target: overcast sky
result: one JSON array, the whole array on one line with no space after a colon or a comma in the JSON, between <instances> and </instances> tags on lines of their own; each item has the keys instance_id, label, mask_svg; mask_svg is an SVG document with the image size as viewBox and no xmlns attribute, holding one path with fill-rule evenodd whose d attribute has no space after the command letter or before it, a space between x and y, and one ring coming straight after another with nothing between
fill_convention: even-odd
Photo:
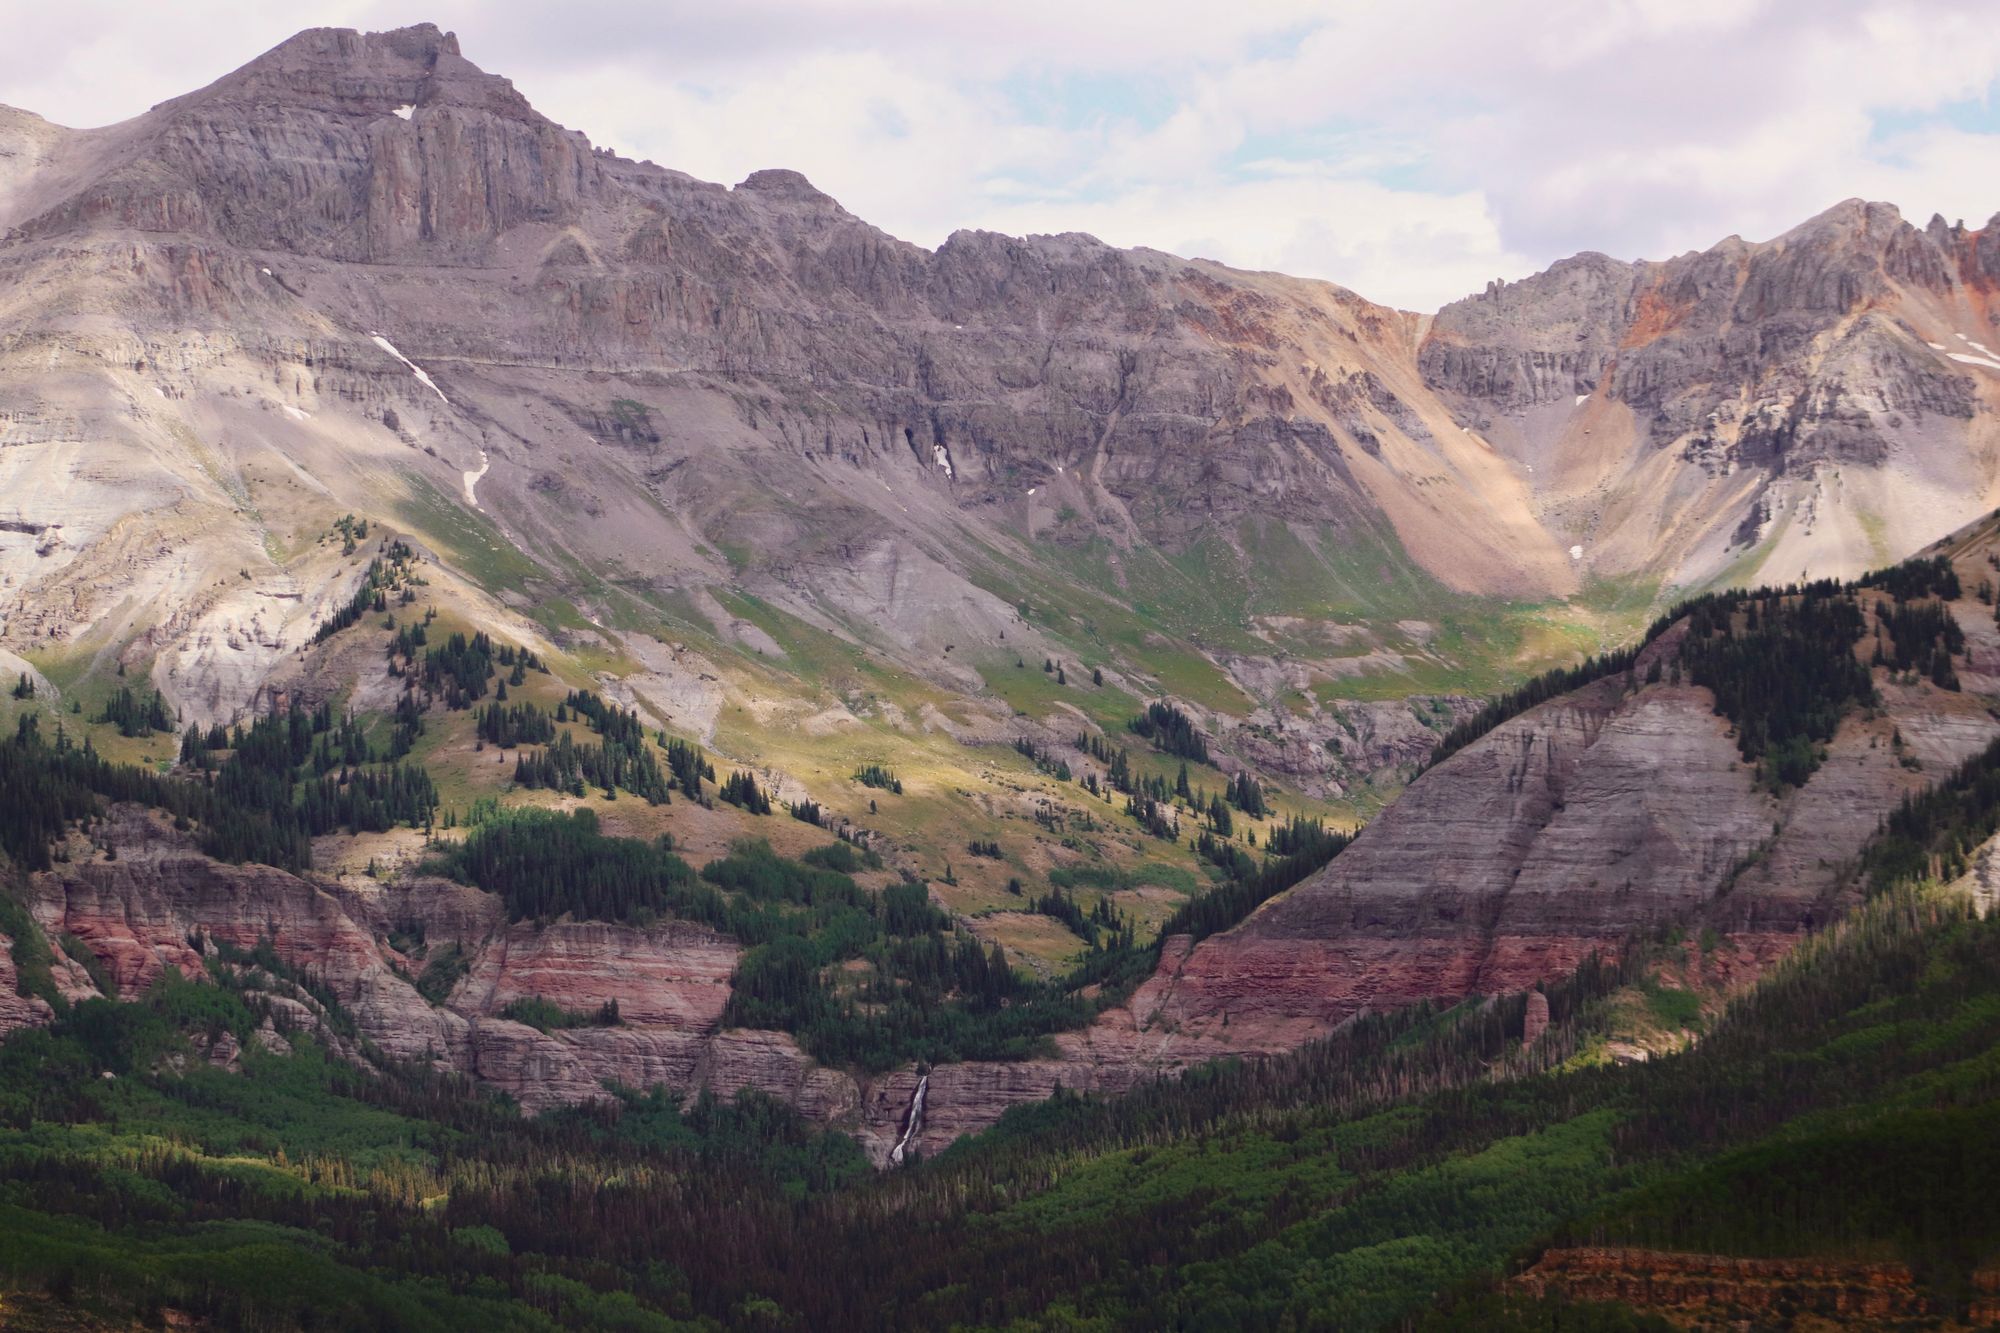
<instances>
[{"instance_id":1,"label":"overcast sky","mask_svg":"<svg viewBox=\"0 0 2000 1333\"><path fill-rule=\"evenodd\" d=\"M1763 240L1850 195L1890 200L1921 225L1935 210L1976 226L2000 209L2000 23L1993 0L1399 0L1382 3L1299 3L1294 0L700 0L434 0L430 3L67 0L61 5L0 0L0 100L75 126L111 123L216 78L308 24L384 29L427 19L456 32L469 59L512 80L542 112L620 152L730 183L764 166L796 167L858 214L904 238L933 246L960 226L1023 232L1087 230L1108 241L1333 279L1377 300L1422 310L1584 248L1656 259L1736 234Z\"/></svg>"}]
</instances>

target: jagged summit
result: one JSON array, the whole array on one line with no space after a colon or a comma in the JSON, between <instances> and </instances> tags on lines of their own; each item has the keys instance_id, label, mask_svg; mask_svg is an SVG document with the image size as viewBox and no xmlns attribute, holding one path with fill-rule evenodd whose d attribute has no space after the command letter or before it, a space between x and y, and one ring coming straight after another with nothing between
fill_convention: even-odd
<instances>
[{"instance_id":1,"label":"jagged summit","mask_svg":"<svg viewBox=\"0 0 2000 1333\"><path fill-rule=\"evenodd\" d=\"M0 275L15 341L1 370L17 439L50 479L18 520L35 535L0 545L5 647L143 633L177 699L207 716L245 707L309 621L309 603L269 598L266 635L228 633L244 606L202 581L211 566L294 584L300 576L267 554L238 480L218 478L191 440L284 457L324 493L357 505L386 483L470 500L526 562L514 596L550 595L583 569L619 563L659 597L738 582L959 687L979 688L966 645L998 649L1011 598L994 569L1022 566L1067 587L1080 552L1118 553L1105 596L1132 598L1131 560L1205 571L1183 605L1238 607L1242 654L1263 653L1251 620L1321 588L1332 620L1387 613L1382 589L1408 577L1440 597L1566 599L1607 578L1651 588L1856 569L1933 537L1995 499L1994 300L2000 249L1979 232L1917 231L1886 206L1847 201L1778 239L1635 265L1585 253L1421 319L1327 284L1110 245L1078 233L1020 238L962 230L931 252L869 226L795 171L760 170L732 189L595 150L464 57L451 33L424 24L381 34L315 28L196 92L107 130L64 132L26 115L0 119ZM133 566L122 534L156 532L173 562ZM85 439L97 462L82 476L65 448ZM119 609L128 590L159 609ZM51 346L69 378L44 375Z\"/></svg>"},{"instance_id":2,"label":"jagged summit","mask_svg":"<svg viewBox=\"0 0 2000 1333\"><path fill-rule=\"evenodd\" d=\"M364 115L441 97L500 110L527 112L529 107L506 79L485 73L461 55L456 36L426 23L386 32L361 32L350 29L324 28L305 30L200 90L159 104L153 110L168 112L205 103L226 102L304 106Z\"/></svg>"}]
</instances>

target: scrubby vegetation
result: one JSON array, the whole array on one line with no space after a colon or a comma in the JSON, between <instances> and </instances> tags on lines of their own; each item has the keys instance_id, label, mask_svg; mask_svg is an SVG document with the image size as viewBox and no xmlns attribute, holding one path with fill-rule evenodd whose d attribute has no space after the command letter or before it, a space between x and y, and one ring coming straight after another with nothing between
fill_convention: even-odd
<instances>
[{"instance_id":1,"label":"scrubby vegetation","mask_svg":"<svg viewBox=\"0 0 2000 1333\"><path fill-rule=\"evenodd\" d=\"M1967 872L1973 852L2000 830L2000 742L1994 743L1939 784L1908 797L1885 820L1861 857L1861 872L1869 892L1878 894L1900 884L1928 878L1950 881Z\"/></svg>"},{"instance_id":2,"label":"scrubby vegetation","mask_svg":"<svg viewBox=\"0 0 2000 1333\"><path fill-rule=\"evenodd\" d=\"M1865 625L1862 611L1851 593L1831 581L1764 595L1723 595L1697 603L1687 613L1688 628L1678 658L1692 682L1713 692L1716 711L1734 724L1740 754L1757 765L1760 781L1775 790L1802 784L1820 764L1823 748L1850 707L1875 700L1871 673L1852 651Z\"/></svg>"},{"instance_id":3,"label":"scrubby vegetation","mask_svg":"<svg viewBox=\"0 0 2000 1333\"><path fill-rule=\"evenodd\" d=\"M317 645L359 622L367 613L389 613L391 594L397 594L397 605L407 605L414 601L413 551L404 541L398 540L385 544L381 554L371 560L360 584L350 599L315 630L311 643ZM347 553L352 554L357 540L366 538L367 527L364 520L358 526L350 525L345 531Z\"/></svg>"},{"instance_id":4,"label":"scrubby vegetation","mask_svg":"<svg viewBox=\"0 0 2000 1333\"><path fill-rule=\"evenodd\" d=\"M743 770L736 770L722 784L718 794L723 801L736 806L753 815L770 815L773 811L772 799L758 784L753 774Z\"/></svg>"},{"instance_id":5,"label":"scrubby vegetation","mask_svg":"<svg viewBox=\"0 0 2000 1333\"><path fill-rule=\"evenodd\" d=\"M108 700L96 720L115 725L122 736L129 738L143 737L158 732L169 732L175 729L175 718L157 689L138 693L127 687L120 687Z\"/></svg>"},{"instance_id":6,"label":"scrubby vegetation","mask_svg":"<svg viewBox=\"0 0 2000 1333\"><path fill-rule=\"evenodd\" d=\"M903 795L903 786L901 781L888 766L878 763L869 763L858 768L854 775L854 780L866 787L890 792L896 795Z\"/></svg>"},{"instance_id":7,"label":"scrubby vegetation","mask_svg":"<svg viewBox=\"0 0 2000 1333\"><path fill-rule=\"evenodd\" d=\"M840 871L778 857L764 843L751 842L702 870L702 878L731 895L726 930L752 946L740 965L727 1018L732 1023L792 1030L816 1057L830 1064L880 1071L914 1059L934 1063L965 1059L1016 1059L1031 1054L1042 1037L1087 1022L1098 1007L1075 993L1081 983L1036 984L1016 976L997 947L987 948L934 907L922 882L904 880L873 895Z\"/></svg>"},{"instance_id":8,"label":"scrubby vegetation","mask_svg":"<svg viewBox=\"0 0 2000 1333\"><path fill-rule=\"evenodd\" d=\"M617 1000L608 1000L594 1010L580 1011L567 1009L556 1003L537 995L510 1002L500 1010L499 1017L534 1027L544 1032L575 1028L617 1026L622 1022Z\"/></svg>"},{"instance_id":9,"label":"scrubby vegetation","mask_svg":"<svg viewBox=\"0 0 2000 1333\"><path fill-rule=\"evenodd\" d=\"M769 1228L869 1170L851 1139L810 1131L789 1108L751 1092L732 1102L622 1092L616 1101L528 1119L460 1081L413 1067L364 1072L328 1055L318 1041L293 1031L291 1055L246 1048L241 1074L206 1067L199 1055L223 1032L247 1043L270 1011L258 996L271 974L251 961L216 965L203 985L166 975L134 1004L93 1000L67 1009L52 1029L19 1033L0 1048L0 1280L11 1316L32 1308L31 1293L121 1324L158 1321L163 1310L225 1328L674 1329L736 1320L691 1297L732 1261L702 1243L699 1227L730 1214ZM602 1248L618 1230L676 1257L661 1263Z\"/></svg>"},{"instance_id":10,"label":"scrubby vegetation","mask_svg":"<svg viewBox=\"0 0 2000 1333\"><path fill-rule=\"evenodd\" d=\"M428 826L436 806L435 788L422 768L403 764L346 763L358 734L347 721L337 727L329 707L308 711L296 705L285 714L262 716L249 725L183 742L183 759L206 779L197 783L105 761L88 742L76 746L59 728L52 739L43 739L38 716L23 715L11 740L0 744L0 799L7 802L7 817L0 821L0 849L29 869L46 867L63 827L96 812L103 801L132 801L159 807L193 828L204 851L226 861L257 861L293 870L311 866L311 837L340 828L377 832L399 823ZM228 759L215 764L214 750L227 750Z\"/></svg>"},{"instance_id":11,"label":"scrubby vegetation","mask_svg":"<svg viewBox=\"0 0 2000 1333\"><path fill-rule=\"evenodd\" d=\"M1760 782L1777 791L1808 780L1842 716L1876 697L1870 665L1954 691L1959 687L1953 659L1965 651L1964 634L1941 600L1960 596L1959 580L1945 556L1905 562L1847 583L1825 580L1780 588L1712 593L1680 604L1654 622L1640 645L1549 672L1496 699L1443 736L1428 762L1432 767L1527 709L1602 679L1624 674L1632 685L1643 650L1681 622L1687 624L1677 650L1653 654L1645 682L1686 679L1713 691L1717 712L1733 722L1741 754L1757 766ZM1859 594L1877 591L1873 654L1863 661L1853 651L1870 626Z\"/></svg>"}]
</instances>

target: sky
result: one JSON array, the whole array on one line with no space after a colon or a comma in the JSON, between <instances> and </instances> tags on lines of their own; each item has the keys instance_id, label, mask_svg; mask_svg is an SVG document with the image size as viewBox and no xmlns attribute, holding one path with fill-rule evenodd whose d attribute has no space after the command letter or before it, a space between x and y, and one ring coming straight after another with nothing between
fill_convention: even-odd
<instances>
[{"instance_id":1,"label":"sky","mask_svg":"<svg viewBox=\"0 0 2000 1333\"><path fill-rule=\"evenodd\" d=\"M75 127L111 123L223 75L307 25L383 29L426 20L457 33L467 58L512 80L542 113L621 153L728 183L766 166L797 168L853 212L898 236L932 247L962 227L1019 233L1087 231L1107 241L1333 280L1379 301L1422 311L1587 248L1622 258L1663 258L1734 235L1767 240L1849 196L1890 201L1921 226L1934 211L1976 227L2000 210L2000 27L1991 0L1321 0L788 0L431 0L427 3L67 0L63 5L0 0L0 100Z\"/></svg>"}]
</instances>

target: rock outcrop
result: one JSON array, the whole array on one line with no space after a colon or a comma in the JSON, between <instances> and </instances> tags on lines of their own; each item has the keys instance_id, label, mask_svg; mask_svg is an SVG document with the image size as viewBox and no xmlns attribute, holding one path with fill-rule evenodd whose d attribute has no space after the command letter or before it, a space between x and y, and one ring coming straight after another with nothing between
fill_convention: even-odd
<instances>
[{"instance_id":1,"label":"rock outcrop","mask_svg":"<svg viewBox=\"0 0 2000 1333\"><path fill-rule=\"evenodd\" d=\"M247 952L267 945L304 980L324 990L354 1022L355 1036L392 1059L429 1061L463 1070L509 1092L530 1111L607 1096L606 1083L687 1093L704 1087L726 1096L750 1086L786 1099L815 1120L860 1129L861 1094L852 1077L814 1065L787 1034L724 1029L721 1020L740 947L704 928L671 921L647 929L563 920L542 927L508 922L497 898L447 881L418 878L388 886L216 863L152 812L115 806L89 837L73 837L68 860L29 879L31 909L46 938L80 940L122 995L140 994L167 967L196 978L223 945ZM586 1015L615 1000L618 1024L544 1031L500 1017L510 1004L534 996ZM48 1020L47 1006L14 995L12 959L0 950L0 1031ZM431 961L453 950L465 960L464 974L440 1004L428 1002L413 982ZM400 952L391 941L422 941L422 954ZM77 968L78 995L96 993ZM310 1028L318 1020L303 1008L293 1015Z\"/></svg>"},{"instance_id":2,"label":"rock outcrop","mask_svg":"<svg viewBox=\"0 0 2000 1333\"><path fill-rule=\"evenodd\" d=\"M1705 1327L1723 1321L1753 1325L1776 1319L1789 1326L1809 1320L1819 1327L1875 1328L1905 1322L1930 1323L1955 1313L1922 1288L1908 1264L1737 1257L1620 1247L1551 1249L1508 1286L1534 1298L1557 1295L1576 1302L1615 1302L1649 1314L1664 1314L1673 1322ZM1974 1274L1975 1291L1963 1316L1969 1326L1980 1327L2000 1318L2000 1274L1989 1270Z\"/></svg>"},{"instance_id":3,"label":"rock outcrop","mask_svg":"<svg viewBox=\"0 0 2000 1333\"><path fill-rule=\"evenodd\" d=\"M1846 870L1885 810L1990 744L2000 729L1983 698L1920 686L1887 685L1878 715L1850 717L1809 782L1779 797L1759 788L1706 689L1642 681L1652 657L1673 650L1676 633L1654 642L1633 673L1615 675L1522 714L1418 778L1332 865L1160 971L1157 1022L1247 1048L1280 1051L1322 1034L1362 1009L1522 990L1570 971L1592 952L1613 953L1633 936L1657 925L1707 923L1763 963L1842 909Z\"/></svg>"},{"instance_id":4,"label":"rock outcrop","mask_svg":"<svg viewBox=\"0 0 2000 1333\"><path fill-rule=\"evenodd\" d=\"M1252 544L1241 523L1286 524L1328 545L1324 560L1406 551L1442 585L1478 593L1538 594L1572 587L1570 563L1526 515L1522 481L1425 393L1413 359L1417 321L1330 286L1108 246L1078 234L1020 239L963 231L932 252L872 229L793 172L761 171L731 189L606 153L536 113L508 83L469 64L451 35L425 25L388 33L308 31L216 83L106 130L66 131L18 114L0 122L15 167L0 198L0 315L16 333L0 353L0 482L22 512L0 511L0 642L8 647L143 633L177 702L226 715L311 631L328 569L272 557L269 536L302 507L398 503L448 545L466 475L480 475L476 501L551 586L568 578L561 552L594 568L633 570L664 595L744 582L821 623L931 671L943 644L995 646L1013 618L990 590L1003 560L1066 587L1075 581L1051 555L1095 541L1158 552Z\"/></svg>"},{"instance_id":5,"label":"rock outcrop","mask_svg":"<svg viewBox=\"0 0 2000 1333\"><path fill-rule=\"evenodd\" d=\"M1847 573L1934 540L1993 506L1995 478L1973 458L1994 437L2000 382L2000 291L1991 272L1992 224L1982 233L1936 221L1919 231L1889 206L1851 200L1764 244L1731 238L1711 249L1656 263L1623 264L1599 255L1576 256L1520 283L1500 284L1438 312L1418 353L1427 383L1530 471L1539 514L1589 569L1606 575L1645 574L1700 584L1755 556L1764 580Z\"/></svg>"},{"instance_id":6,"label":"rock outcrop","mask_svg":"<svg viewBox=\"0 0 2000 1333\"><path fill-rule=\"evenodd\" d=\"M1424 773L1330 865L1218 936L1167 940L1155 975L1086 1030L1057 1036L1050 1055L1015 1063L975 1062L861 1078L816 1066L787 1034L722 1028L739 946L703 927L670 921L643 928L591 922L509 923L496 898L443 880L298 877L265 867L217 865L156 815L122 806L71 839L66 860L31 878L32 909L48 938L76 937L127 994L171 966L195 975L216 946L270 947L353 1016L357 1036L389 1056L457 1067L509 1091L530 1110L606 1095L606 1086L764 1090L858 1136L878 1162L900 1144L929 1153L1058 1088L1111 1094L1225 1054L1281 1052L1328 1033L1362 1010L1529 990L1658 926L1704 927L1720 945L1697 962L1739 987L1848 902L1851 864L1882 814L2000 736L1988 694L1879 679L1879 704L1846 718L1808 782L1779 796L1758 785L1707 691L1649 671L1679 649L1680 625L1650 643L1633 667L1521 713ZM1969 629L1964 678L1979 684L2000 661L2000 631L1970 598L1956 610ZM543 1031L508 1017L511 1005L537 998L583 1015L615 1001L619 1022ZM425 1000L412 978L447 956L463 960L462 973L437 1005ZM20 1003L4 1012L9 1026L46 1018ZM82 968L66 969L62 984L87 994ZM925 1111L912 1128L910 1107L921 1085Z\"/></svg>"},{"instance_id":7,"label":"rock outcrop","mask_svg":"<svg viewBox=\"0 0 2000 1333\"><path fill-rule=\"evenodd\" d=\"M716 594L741 592L953 692L982 690L978 655L1059 656L1064 637L1153 646L1160 601L1232 599L1227 651L1183 626L1172 646L1227 673L1252 712L1209 728L1229 755L1328 795L1416 764L1469 700L1320 706L1316 684L1424 660L1435 629L1385 592L1551 599L1607 574L1645 585L1848 572L1910 550L1994 502L2000 441L1996 226L1912 228L1881 205L1846 204L1779 239L1636 266L1587 255L1422 319L1331 286L1064 236L955 235L934 252L889 238L789 171L760 171L731 189L597 150L464 58L453 36L423 25L383 34L312 30L220 81L117 126L76 132L0 108L0 664L86 655L146 669L189 719L229 718L280 696L382 703L379 657L367 678L312 632L352 595L361 570L323 535L341 512L393 516L426 551L428 587L467 619L543 645L527 613L571 596L590 620L606 586L717 646L778 661L783 649ZM1422 776L1335 864L1219 937L1174 942L1133 1000L1035 1062L931 1070L915 1146L928 1151L1057 1086L1112 1091L1225 1051L1280 1051L1373 1006L1525 988L1657 921L1705 921L1763 959L1835 909L1839 870L1883 810L1995 734L1979 689L2000 690L2000 637L1977 612L1967 697L1892 685L1879 717L1849 721L1814 780L1781 799L1757 790L1703 691L1615 677L1526 713ZM64 864L33 882L43 930L76 935L125 989L260 941L329 990L377 1049L475 1072L537 1108L623 1084L770 1090L886 1154L909 1126L916 1070L865 1081L814 1066L785 1035L720 1028L736 946L695 928L509 924L492 898L425 879L385 885L215 864L141 812L119 811ZM636 632L612 696L663 700L661 722L703 733L726 705L701 654ZM923 724L999 745L1026 731L1060 744L1072 722L925 706ZM544 1032L500 1015L533 995L586 1011L616 999L622 1023ZM470 964L440 1005L417 991L417 938ZM1141 694L1161 683L1139 651L1106 667ZM0 1025L44 1017L7 997ZM854 716L816 699L814 725ZM1920 771L1883 743L1895 729Z\"/></svg>"}]
</instances>

